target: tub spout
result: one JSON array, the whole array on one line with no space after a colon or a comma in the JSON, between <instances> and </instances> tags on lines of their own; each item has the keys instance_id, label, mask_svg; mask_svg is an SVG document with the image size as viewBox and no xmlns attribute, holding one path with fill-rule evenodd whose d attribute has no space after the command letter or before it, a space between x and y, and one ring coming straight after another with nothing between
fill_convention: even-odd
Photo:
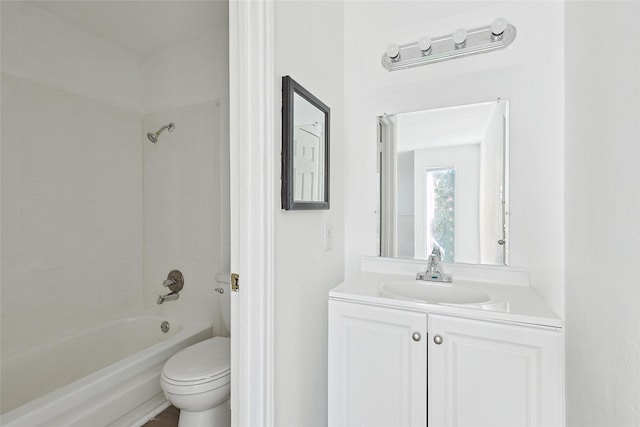
<instances>
[{"instance_id":1,"label":"tub spout","mask_svg":"<svg viewBox=\"0 0 640 427\"><path fill-rule=\"evenodd\" d=\"M167 301L178 300L179 296L178 292L171 292L165 295L159 295L157 301L158 305L162 304Z\"/></svg>"}]
</instances>

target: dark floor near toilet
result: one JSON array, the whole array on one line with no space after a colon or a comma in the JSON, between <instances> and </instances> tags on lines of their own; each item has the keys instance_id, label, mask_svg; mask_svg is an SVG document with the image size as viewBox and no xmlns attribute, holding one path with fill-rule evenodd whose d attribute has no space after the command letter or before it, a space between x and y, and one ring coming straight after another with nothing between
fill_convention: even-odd
<instances>
[{"instance_id":1,"label":"dark floor near toilet","mask_svg":"<svg viewBox=\"0 0 640 427\"><path fill-rule=\"evenodd\" d=\"M143 425L142 427L178 427L179 409L173 406L169 406L169 407Z\"/></svg>"}]
</instances>

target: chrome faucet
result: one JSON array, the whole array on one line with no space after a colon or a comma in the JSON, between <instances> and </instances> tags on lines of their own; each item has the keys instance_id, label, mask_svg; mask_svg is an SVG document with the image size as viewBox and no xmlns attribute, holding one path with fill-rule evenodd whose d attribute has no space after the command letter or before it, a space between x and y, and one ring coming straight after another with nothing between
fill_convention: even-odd
<instances>
[{"instance_id":1,"label":"chrome faucet","mask_svg":"<svg viewBox=\"0 0 640 427\"><path fill-rule=\"evenodd\" d=\"M157 304L161 304L167 301L171 301L176 300L180 297L178 292L170 292L170 293L163 295L159 295L157 300Z\"/></svg>"},{"instance_id":2,"label":"chrome faucet","mask_svg":"<svg viewBox=\"0 0 640 427\"><path fill-rule=\"evenodd\" d=\"M416 280L420 280L429 281L449 283L452 282L452 276L444 273L440 264L442 259L442 252L439 246L435 245L432 251L427 260L427 267L424 273L419 272L416 276Z\"/></svg>"}]
</instances>

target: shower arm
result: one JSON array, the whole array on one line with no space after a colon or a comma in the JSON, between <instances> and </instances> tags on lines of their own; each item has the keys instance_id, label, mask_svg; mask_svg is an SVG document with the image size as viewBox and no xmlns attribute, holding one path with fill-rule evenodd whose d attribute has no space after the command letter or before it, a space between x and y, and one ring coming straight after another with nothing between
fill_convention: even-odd
<instances>
[{"instance_id":1,"label":"shower arm","mask_svg":"<svg viewBox=\"0 0 640 427\"><path fill-rule=\"evenodd\" d=\"M158 136L165 130L168 129L170 133L171 132L173 131L175 127L174 123L170 123L170 124L162 126L155 134Z\"/></svg>"}]
</instances>

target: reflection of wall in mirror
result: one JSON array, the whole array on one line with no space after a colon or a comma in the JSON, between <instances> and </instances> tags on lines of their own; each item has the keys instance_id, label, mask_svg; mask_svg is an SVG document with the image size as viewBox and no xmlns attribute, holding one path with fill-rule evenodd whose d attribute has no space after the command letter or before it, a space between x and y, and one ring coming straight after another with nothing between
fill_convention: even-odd
<instances>
[{"instance_id":1,"label":"reflection of wall in mirror","mask_svg":"<svg viewBox=\"0 0 640 427\"><path fill-rule=\"evenodd\" d=\"M397 152L397 221L396 225L397 229L396 235L397 241L396 253L395 256L402 258L415 258L414 242L415 228L414 222L415 218L414 199L414 151Z\"/></svg>"},{"instance_id":2,"label":"reflection of wall in mirror","mask_svg":"<svg viewBox=\"0 0 640 427\"><path fill-rule=\"evenodd\" d=\"M322 128L319 123L304 125L294 127L294 201L321 201L324 193L324 167L323 169L324 141Z\"/></svg>"},{"instance_id":3,"label":"reflection of wall in mirror","mask_svg":"<svg viewBox=\"0 0 640 427\"><path fill-rule=\"evenodd\" d=\"M502 174L496 174L496 171L505 170L505 117L505 103L498 103L490 119L481 148L480 159L479 212L480 264L504 264L506 246L497 244L497 240L505 238L504 229L505 214L503 210L503 203L505 191Z\"/></svg>"}]
</instances>

